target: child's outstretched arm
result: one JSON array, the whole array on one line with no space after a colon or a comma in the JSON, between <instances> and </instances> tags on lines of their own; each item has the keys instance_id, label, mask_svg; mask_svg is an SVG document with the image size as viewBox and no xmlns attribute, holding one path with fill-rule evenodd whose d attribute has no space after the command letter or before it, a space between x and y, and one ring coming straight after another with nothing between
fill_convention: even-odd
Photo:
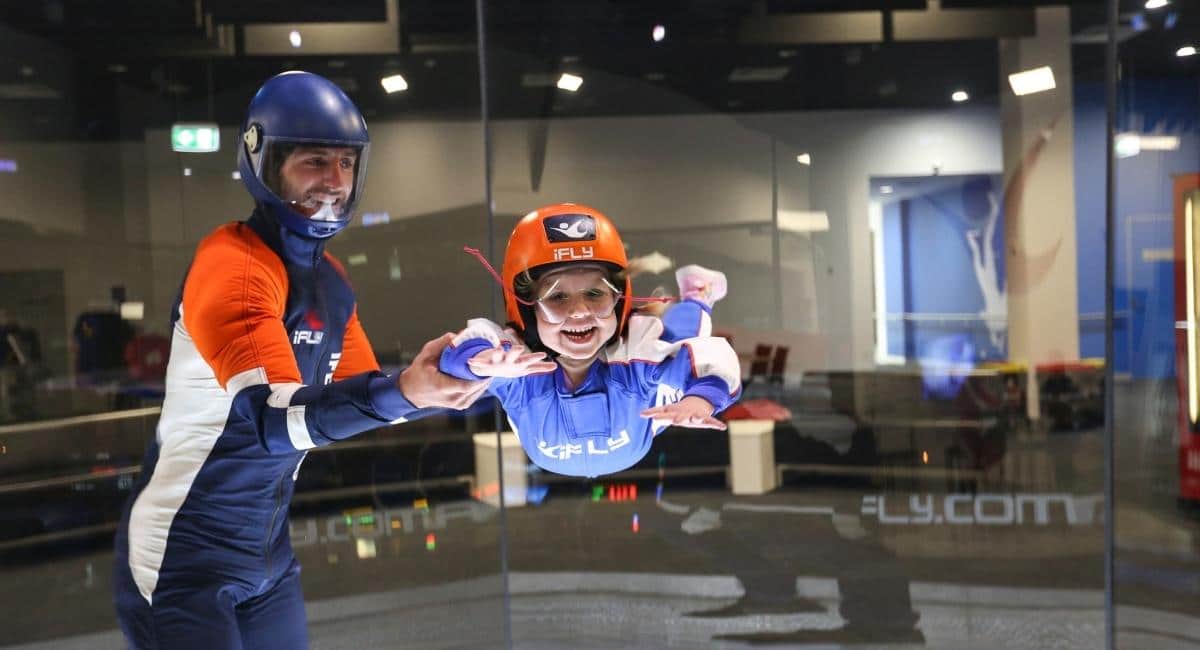
<instances>
[{"instance_id":1,"label":"child's outstretched arm","mask_svg":"<svg viewBox=\"0 0 1200 650\"><path fill-rule=\"evenodd\" d=\"M650 418L664 424L694 428L707 428L721 430L727 429L727 425L714 417L715 406L707 400L701 397L689 395L678 402L646 409L639 414L643 417Z\"/></svg>"},{"instance_id":2,"label":"child's outstretched arm","mask_svg":"<svg viewBox=\"0 0 1200 650\"><path fill-rule=\"evenodd\" d=\"M438 366L442 372L459 378L476 380L491 377L522 377L526 375L553 371L557 365L547 360L544 352L530 352L511 330L504 329L487 319L471 319L466 328L456 336L443 352Z\"/></svg>"},{"instance_id":3,"label":"child's outstretched arm","mask_svg":"<svg viewBox=\"0 0 1200 650\"><path fill-rule=\"evenodd\" d=\"M714 416L733 404L741 395L741 371L737 355L727 341L721 337L699 336L673 342L662 340L663 324L659 319L651 317L633 317L630 322L627 344L613 360L627 362L639 372L642 384L655 390L656 405L642 412L642 416L651 418L664 425L696 426L706 428L725 428Z\"/></svg>"},{"instance_id":4,"label":"child's outstretched arm","mask_svg":"<svg viewBox=\"0 0 1200 650\"><path fill-rule=\"evenodd\" d=\"M678 401L660 405L643 411L641 416L652 418L657 424L725 430L727 425L714 417L738 399L741 393L740 366L736 354L725 339L718 337L696 337L677 342L678 348L658 369L659 381L669 386L681 388L684 396Z\"/></svg>"},{"instance_id":5,"label":"child's outstretched arm","mask_svg":"<svg viewBox=\"0 0 1200 650\"><path fill-rule=\"evenodd\" d=\"M483 350L468 360L467 364L471 372L478 377L498 377L517 378L529 375L554 371L558 365L548 360L545 352L530 352L523 345L511 346L505 343L502 347Z\"/></svg>"},{"instance_id":6,"label":"child's outstretched arm","mask_svg":"<svg viewBox=\"0 0 1200 650\"><path fill-rule=\"evenodd\" d=\"M676 270L676 277L679 289L680 301L668 307L662 315L664 330L662 338L670 342L675 342L694 337L710 337L712 329L711 317L713 305L727 295L727 280L723 273L696 265L689 265Z\"/></svg>"}]
</instances>

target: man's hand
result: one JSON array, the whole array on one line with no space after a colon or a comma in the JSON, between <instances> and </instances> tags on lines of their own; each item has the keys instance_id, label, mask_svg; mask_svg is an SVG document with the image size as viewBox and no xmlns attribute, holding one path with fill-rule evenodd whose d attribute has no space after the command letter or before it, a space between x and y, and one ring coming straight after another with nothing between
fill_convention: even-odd
<instances>
[{"instance_id":1,"label":"man's hand","mask_svg":"<svg viewBox=\"0 0 1200 650\"><path fill-rule=\"evenodd\" d=\"M705 428L721 430L728 429L725 423L713 417L714 406L702 397L689 396L676 403L646 409L641 412L641 417L650 418L672 425L693 428Z\"/></svg>"},{"instance_id":2,"label":"man's hand","mask_svg":"<svg viewBox=\"0 0 1200 650\"><path fill-rule=\"evenodd\" d=\"M514 345L509 348L498 347L482 351L468 360L467 365L474 374L483 377L503 377L516 378L534 374L554 371L558 364L547 360L544 352L531 352L523 346Z\"/></svg>"},{"instance_id":3,"label":"man's hand","mask_svg":"<svg viewBox=\"0 0 1200 650\"><path fill-rule=\"evenodd\" d=\"M441 407L459 410L465 409L475 402L484 392L489 384L488 380L470 382L456 378L441 372L437 366L442 352L454 338L454 333L447 333L442 336L426 343L413 360L412 364L401 373L397 382L397 387L409 402L418 408Z\"/></svg>"}]
</instances>

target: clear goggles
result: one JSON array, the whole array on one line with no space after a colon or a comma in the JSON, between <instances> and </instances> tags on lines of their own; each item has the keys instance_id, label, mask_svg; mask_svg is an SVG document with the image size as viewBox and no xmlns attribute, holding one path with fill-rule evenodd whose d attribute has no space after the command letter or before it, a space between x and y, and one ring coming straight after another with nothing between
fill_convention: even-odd
<instances>
[{"instance_id":1,"label":"clear goggles","mask_svg":"<svg viewBox=\"0 0 1200 650\"><path fill-rule=\"evenodd\" d=\"M501 277L478 249L464 245L463 251L476 258L485 268L505 293L512 297L517 303L528 306L536 305L545 319L552 324L562 324L570 315L570 310L576 298L564 291L561 297L554 296L553 291L558 283L552 284L550 288L542 291L542 297L534 301L528 301L506 286ZM607 291L599 291L609 296L598 295L593 297L591 303L596 308L591 313L600 319L612 315L618 302L622 297L622 293L605 278L601 279ZM644 297L628 296L629 300L634 303L641 302L664 303L672 302L674 298L663 296ZM585 305L589 304L586 294L582 298ZM600 287L593 287L589 290L598 290Z\"/></svg>"},{"instance_id":2,"label":"clear goggles","mask_svg":"<svg viewBox=\"0 0 1200 650\"><path fill-rule=\"evenodd\" d=\"M605 278L600 278L599 282L589 287L574 291L569 291L563 287L562 279L553 279L550 285L544 289L536 300L539 312L545 321L552 324L561 324L572 318L583 318L589 315L599 319L606 318L612 315L621 297L622 293Z\"/></svg>"}]
</instances>

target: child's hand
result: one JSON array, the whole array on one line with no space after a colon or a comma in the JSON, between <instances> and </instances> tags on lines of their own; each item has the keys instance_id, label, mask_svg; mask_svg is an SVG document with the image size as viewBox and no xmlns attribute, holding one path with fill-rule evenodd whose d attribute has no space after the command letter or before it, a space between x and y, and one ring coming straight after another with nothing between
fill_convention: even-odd
<instances>
[{"instance_id":1,"label":"child's hand","mask_svg":"<svg viewBox=\"0 0 1200 650\"><path fill-rule=\"evenodd\" d=\"M514 345L508 348L498 347L480 352L467 361L467 365L474 374L481 377L503 377L516 378L528 375L553 371L558 367L556 363L547 360L544 352L530 352L524 346Z\"/></svg>"},{"instance_id":2,"label":"child's hand","mask_svg":"<svg viewBox=\"0 0 1200 650\"><path fill-rule=\"evenodd\" d=\"M655 419L673 425L694 428L707 428L721 430L727 429L727 425L713 416L714 406L702 397L688 396L676 403L646 409L641 412L642 417Z\"/></svg>"}]
</instances>

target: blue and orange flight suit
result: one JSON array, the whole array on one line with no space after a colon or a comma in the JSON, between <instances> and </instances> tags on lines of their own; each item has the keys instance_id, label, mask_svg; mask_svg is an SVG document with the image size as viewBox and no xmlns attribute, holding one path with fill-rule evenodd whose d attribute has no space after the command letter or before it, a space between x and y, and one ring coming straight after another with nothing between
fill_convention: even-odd
<instances>
[{"instance_id":1,"label":"blue and orange flight suit","mask_svg":"<svg viewBox=\"0 0 1200 650\"><path fill-rule=\"evenodd\" d=\"M403 397L393 377L382 373L357 317L355 297L340 264L324 250L324 241L298 237L258 210L247 221L222 225L199 244L172 315L172 339L161 418L145 456L142 474L126 508L116 539L115 594L118 616L127 639L137 648L303 648L308 643L298 564L289 541L288 510L300 465L307 451L389 423L426 416Z\"/></svg>"}]
</instances>

